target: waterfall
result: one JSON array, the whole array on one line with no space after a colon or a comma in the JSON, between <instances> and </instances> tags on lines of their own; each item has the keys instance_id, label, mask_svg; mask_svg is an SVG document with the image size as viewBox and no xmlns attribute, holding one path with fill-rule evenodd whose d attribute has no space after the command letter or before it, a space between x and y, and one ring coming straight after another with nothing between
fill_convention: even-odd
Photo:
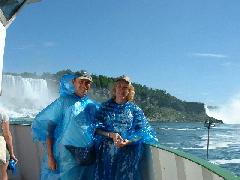
<instances>
[{"instance_id":1,"label":"waterfall","mask_svg":"<svg viewBox=\"0 0 240 180\"><path fill-rule=\"evenodd\" d=\"M3 64L3 60L4 50L5 44L6 30L4 26L3 26L1 22L0 23L0 91L1 91L2 74Z\"/></svg>"},{"instance_id":2,"label":"waterfall","mask_svg":"<svg viewBox=\"0 0 240 180\"><path fill-rule=\"evenodd\" d=\"M51 93L48 88L47 81L43 79L22 78L21 76L3 75L2 86L2 95L0 98L0 108L5 109L5 110L12 118L25 117L34 117L38 112L52 101L53 101L54 97L51 97Z\"/></svg>"},{"instance_id":3,"label":"waterfall","mask_svg":"<svg viewBox=\"0 0 240 180\"><path fill-rule=\"evenodd\" d=\"M240 106L240 96L238 95L236 95L224 104L223 104L220 106L213 108L205 107L206 109L206 113L211 117L213 117L217 119L223 120L224 123L229 124L240 124L240 110L239 112Z\"/></svg>"}]
</instances>

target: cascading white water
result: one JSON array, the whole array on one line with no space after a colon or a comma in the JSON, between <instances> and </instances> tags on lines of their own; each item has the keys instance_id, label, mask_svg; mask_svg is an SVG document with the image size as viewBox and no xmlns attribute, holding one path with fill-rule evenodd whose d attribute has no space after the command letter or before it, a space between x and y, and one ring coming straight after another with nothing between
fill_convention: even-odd
<instances>
[{"instance_id":1,"label":"cascading white water","mask_svg":"<svg viewBox=\"0 0 240 180\"><path fill-rule=\"evenodd\" d=\"M213 117L217 119L223 120L224 123L229 124L240 124L240 96L238 95L237 95L226 103L216 108L212 109L210 109L206 107L206 113L211 117Z\"/></svg>"},{"instance_id":2,"label":"cascading white water","mask_svg":"<svg viewBox=\"0 0 240 180\"><path fill-rule=\"evenodd\" d=\"M5 44L6 30L4 26L3 26L1 22L0 23L0 92L1 90L2 86L1 88L2 82L1 84L2 80L2 76L3 62L4 48Z\"/></svg>"},{"instance_id":3,"label":"cascading white water","mask_svg":"<svg viewBox=\"0 0 240 180\"><path fill-rule=\"evenodd\" d=\"M48 89L46 80L41 79L23 78L21 76L3 75L2 88L2 95L0 98L0 108L2 108L6 110L10 116L11 117L15 118L20 117L33 117L43 108L53 100Z\"/></svg>"}]
</instances>

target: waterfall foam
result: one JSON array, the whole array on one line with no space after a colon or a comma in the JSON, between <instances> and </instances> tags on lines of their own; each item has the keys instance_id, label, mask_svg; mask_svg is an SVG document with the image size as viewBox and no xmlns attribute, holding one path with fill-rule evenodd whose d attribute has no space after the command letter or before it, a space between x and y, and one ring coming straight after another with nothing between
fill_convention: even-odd
<instances>
[{"instance_id":1,"label":"waterfall foam","mask_svg":"<svg viewBox=\"0 0 240 180\"><path fill-rule=\"evenodd\" d=\"M230 100L225 104L213 109L208 109L210 108L206 107L206 113L211 117L213 117L217 119L223 120L224 123L229 124L240 124L240 96L238 95L236 96Z\"/></svg>"},{"instance_id":2,"label":"waterfall foam","mask_svg":"<svg viewBox=\"0 0 240 180\"><path fill-rule=\"evenodd\" d=\"M50 95L46 80L42 79L22 78L21 76L3 75L2 88L2 95L0 98L0 107L6 110L9 115L13 118L24 117L34 117L39 111L53 100L53 99Z\"/></svg>"}]
</instances>

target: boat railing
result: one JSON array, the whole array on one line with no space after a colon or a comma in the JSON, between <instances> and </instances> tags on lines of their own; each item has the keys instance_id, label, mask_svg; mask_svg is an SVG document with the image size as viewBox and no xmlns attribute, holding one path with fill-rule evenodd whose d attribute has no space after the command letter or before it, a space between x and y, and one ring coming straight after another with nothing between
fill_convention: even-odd
<instances>
[{"instance_id":1,"label":"boat railing","mask_svg":"<svg viewBox=\"0 0 240 180\"><path fill-rule=\"evenodd\" d=\"M145 144L144 147L144 154L140 164L141 166L141 175L143 179L152 180L218 180L240 180L240 177L235 176L230 172L222 168L207 161L190 154L177 150L162 146L161 145ZM14 143L15 153L19 161L17 165L17 175L13 176L10 172L10 180L38 180L40 173L41 161L43 152L42 147L40 143L34 143L32 139L31 131L30 122L23 124L20 122L16 122L11 124L11 130L13 138Z\"/></svg>"}]
</instances>

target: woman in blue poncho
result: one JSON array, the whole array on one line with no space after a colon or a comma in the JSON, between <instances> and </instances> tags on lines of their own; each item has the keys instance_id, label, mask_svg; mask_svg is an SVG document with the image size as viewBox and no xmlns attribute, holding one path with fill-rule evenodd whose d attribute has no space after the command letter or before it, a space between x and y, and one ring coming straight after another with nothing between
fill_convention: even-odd
<instances>
[{"instance_id":1,"label":"woman in blue poncho","mask_svg":"<svg viewBox=\"0 0 240 180\"><path fill-rule=\"evenodd\" d=\"M33 139L42 142L44 149L44 155L41 170L41 180L54 180L59 179L63 180L80 179L94 179L95 169L95 161L89 162L84 164L80 162L81 158L85 158L87 152L94 144L93 139L93 135L95 131L95 124L96 104L91 100L86 95L90 88L92 80L92 78L86 71L82 71L74 75L64 75L60 82L60 97L48 106L37 115L32 124ZM81 152L83 148L84 153ZM77 152L81 154L76 155Z\"/></svg>"},{"instance_id":2,"label":"woman in blue poncho","mask_svg":"<svg viewBox=\"0 0 240 180\"><path fill-rule=\"evenodd\" d=\"M98 128L96 133L102 136L102 142L99 147L99 150L97 160L97 169L96 174L97 179L102 180L136 180L141 178L139 170L139 166L142 155L143 146L142 143L144 142L159 143L143 112L140 108L131 101L134 97L135 92L130 80L127 76L122 76L117 79L115 84L113 88L113 98L102 104L99 111L97 118L99 122Z\"/></svg>"}]
</instances>

